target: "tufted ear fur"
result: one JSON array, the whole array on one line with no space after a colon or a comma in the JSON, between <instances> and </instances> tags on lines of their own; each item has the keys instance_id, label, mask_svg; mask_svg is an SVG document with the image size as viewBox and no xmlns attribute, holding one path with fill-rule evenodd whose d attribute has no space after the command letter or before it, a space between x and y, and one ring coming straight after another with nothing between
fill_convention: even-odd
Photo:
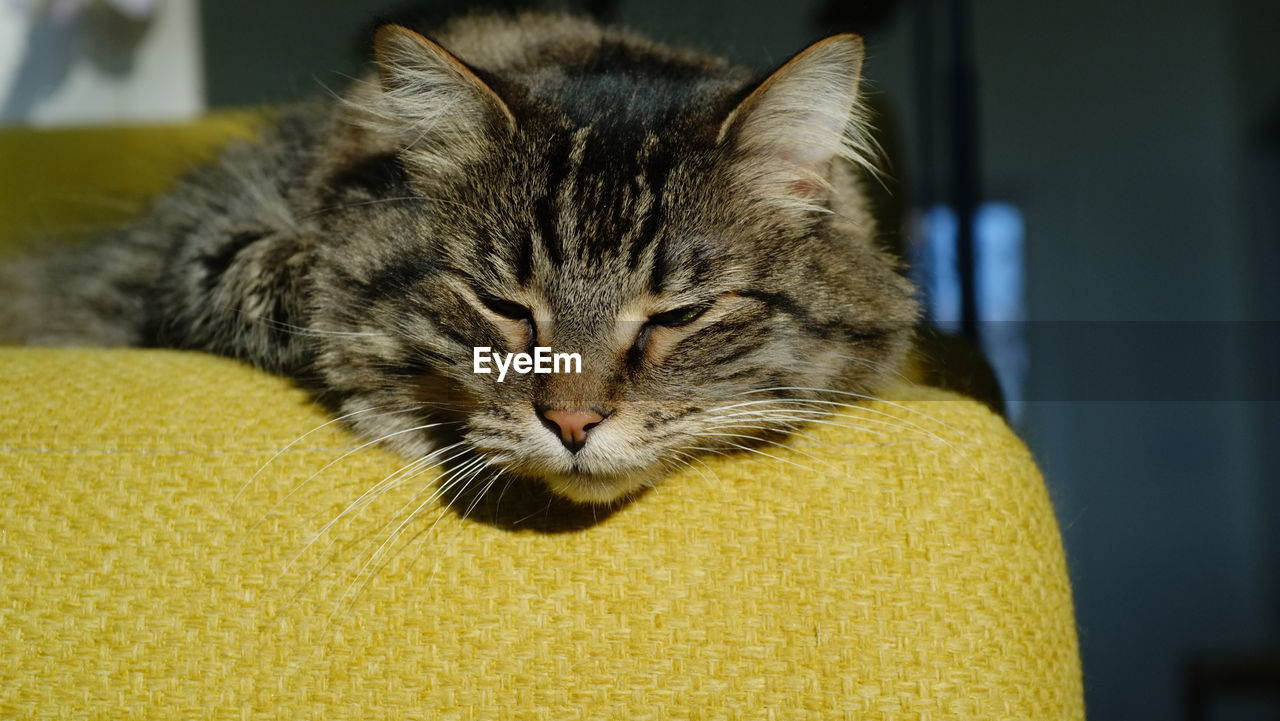
<instances>
[{"instance_id":1,"label":"tufted ear fur","mask_svg":"<svg viewBox=\"0 0 1280 721\"><path fill-rule=\"evenodd\" d=\"M483 136L497 132L506 132L516 129L516 120L505 102L469 67L438 44L413 31L399 25L387 25L378 29L374 43L381 95L380 115L385 128L387 121L399 121L407 142L417 142L429 137L444 138L454 143L468 136Z\"/></svg>"},{"instance_id":2,"label":"tufted ear fur","mask_svg":"<svg viewBox=\"0 0 1280 721\"><path fill-rule=\"evenodd\" d=\"M719 128L719 141L744 154L739 164L741 171L771 197L788 204L799 205L809 209L825 207L831 188L833 166L840 158L871 169L874 154L858 89L864 53L863 41L855 34L841 34L821 40L793 57L762 82L730 112Z\"/></svg>"}]
</instances>

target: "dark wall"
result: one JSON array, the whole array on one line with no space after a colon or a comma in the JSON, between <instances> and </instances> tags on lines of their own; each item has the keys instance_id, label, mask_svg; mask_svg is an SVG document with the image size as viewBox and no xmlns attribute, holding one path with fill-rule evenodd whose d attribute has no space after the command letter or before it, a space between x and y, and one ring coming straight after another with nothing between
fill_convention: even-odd
<instances>
[{"instance_id":1,"label":"dark wall","mask_svg":"<svg viewBox=\"0 0 1280 721\"><path fill-rule=\"evenodd\" d=\"M1033 321L1032 371L1027 432L1055 492L1075 581L1089 704L1092 718L1174 718L1183 661L1193 652L1237 650L1276 640L1279 605L1273 594L1280 561L1267 541L1275 511L1275 467L1267 457L1280 428L1264 426L1267 369L1254 352L1269 328L1244 321L1280 316L1264 297L1270 279L1254 255L1264 242L1247 209L1246 173L1256 151L1246 139L1250 104L1267 91L1275 100L1276 63L1241 62L1242 32L1273 45L1280 26L1240 23L1237 13L1249 3L1083 1L1068 4L983 0L977 16L986 166L992 193L1018 201L1027 214L1029 314ZM1107 373L1131 382L1090 395L1086 376Z\"/></svg>"}]
</instances>

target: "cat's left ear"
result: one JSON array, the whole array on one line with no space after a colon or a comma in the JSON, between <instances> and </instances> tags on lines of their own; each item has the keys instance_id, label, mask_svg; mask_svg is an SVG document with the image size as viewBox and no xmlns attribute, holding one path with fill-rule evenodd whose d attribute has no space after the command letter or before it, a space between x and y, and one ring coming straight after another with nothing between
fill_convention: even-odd
<instances>
[{"instance_id":1,"label":"cat's left ear","mask_svg":"<svg viewBox=\"0 0 1280 721\"><path fill-rule=\"evenodd\" d=\"M468 66L437 43L407 28L396 25L386 25L377 30L374 41L375 56L383 95L394 113L413 127L415 132L430 130L443 133L470 133L489 130L515 130L516 119L501 97Z\"/></svg>"},{"instance_id":2,"label":"cat's left ear","mask_svg":"<svg viewBox=\"0 0 1280 721\"><path fill-rule=\"evenodd\" d=\"M765 183L770 194L806 205L821 201L829 191L834 164L841 158L865 166L870 165L870 145L859 95L859 84L865 51L861 37L850 33L826 38L803 50L765 79L729 113L719 128L718 141L746 154L745 163L758 183Z\"/></svg>"}]
</instances>

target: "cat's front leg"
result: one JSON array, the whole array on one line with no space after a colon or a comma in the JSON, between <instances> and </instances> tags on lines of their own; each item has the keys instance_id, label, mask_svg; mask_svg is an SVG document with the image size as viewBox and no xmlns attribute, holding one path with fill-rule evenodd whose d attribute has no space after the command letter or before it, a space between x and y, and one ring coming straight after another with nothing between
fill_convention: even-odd
<instances>
[{"instance_id":1,"label":"cat's front leg","mask_svg":"<svg viewBox=\"0 0 1280 721\"><path fill-rule=\"evenodd\" d=\"M306 314L313 243L296 231L273 230L265 226L247 226L228 231L182 253L175 260L161 300L165 304L155 330L155 345L198 349L238 358L275 372L296 373L309 363L315 343Z\"/></svg>"}]
</instances>

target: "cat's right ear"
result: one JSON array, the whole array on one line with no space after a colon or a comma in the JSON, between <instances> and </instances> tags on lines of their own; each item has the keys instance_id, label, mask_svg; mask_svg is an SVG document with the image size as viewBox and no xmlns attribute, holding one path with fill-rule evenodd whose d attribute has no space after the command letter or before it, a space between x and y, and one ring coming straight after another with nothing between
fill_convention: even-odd
<instances>
[{"instance_id":1,"label":"cat's right ear","mask_svg":"<svg viewBox=\"0 0 1280 721\"><path fill-rule=\"evenodd\" d=\"M761 82L732 110L720 126L718 142L743 152L746 156L739 165L745 179L784 203L822 207L829 192L834 163L843 160L872 169L874 153L859 88L864 52L863 40L854 34L844 34L825 38L802 51Z\"/></svg>"},{"instance_id":2,"label":"cat's right ear","mask_svg":"<svg viewBox=\"0 0 1280 721\"><path fill-rule=\"evenodd\" d=\"M374 40L375 56L382 93L391 112L416 133L430 132L454 135L515 130L516 119L504 101L468 66L438 44L416 32L398 25L384 25L377 30Z\"/></svg>"}]
</instances>

